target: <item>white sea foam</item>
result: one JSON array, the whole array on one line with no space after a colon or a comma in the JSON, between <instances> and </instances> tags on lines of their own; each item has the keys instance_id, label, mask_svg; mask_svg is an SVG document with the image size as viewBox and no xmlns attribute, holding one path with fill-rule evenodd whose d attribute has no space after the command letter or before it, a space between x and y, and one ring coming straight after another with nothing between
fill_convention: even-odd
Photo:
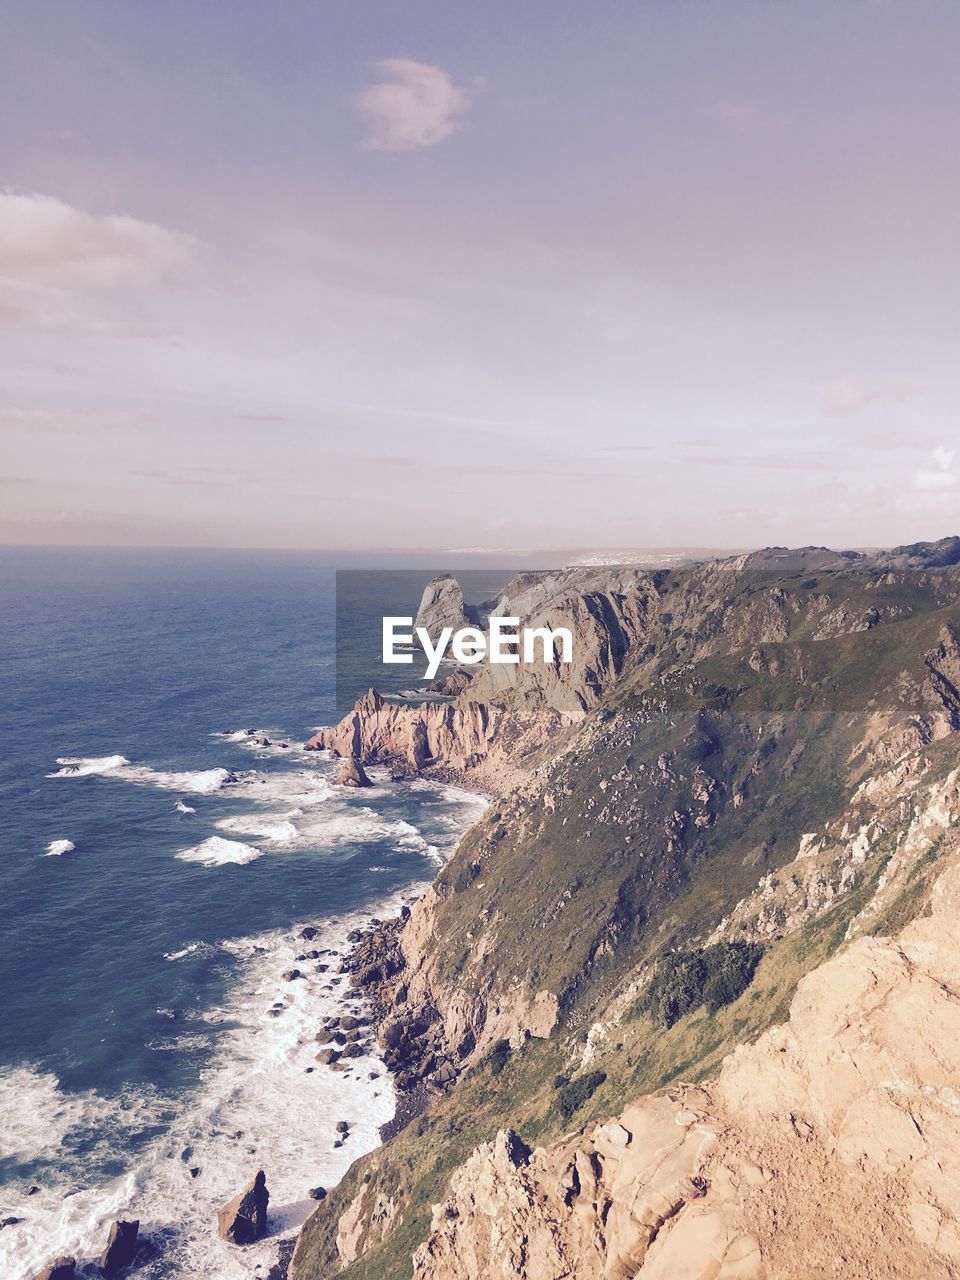
<instances>
[{"instance_id":1,"label":"white sea foam","mask_svg":"<svg viewBox=\"0 0 960 1280\"><path fill-rule=\"evenodd\" d=\"M263 1274L276 1258L278 1236L294 1233L314 1206L308 1188L334 1185L354 1159L379 1143L378 1129L393 1115L394 1095L389 1077L375 1052L351 1061L348 1072L336 1073L316 1062L315 1034L324 1017L348 1008L363 1012L361 997L333 986L329 976L304 967L305 979L288 983L281 978L305 944L294 929L222 944L242 965L229 1002L217 1012L230 1029L218 1033L212 1062L204 1071L192 1096L178 1100L178 1114L168 1115L156 1095L112 1100L90 1093L62 1095L55 1077L23 1069L0 1077L0 1131L4 1154L51 1163L37 1178L42 1192L28 1198L25 1185L4 1196L3 1211L24 1221L0 1233L0 1275L27 1276L56 1254L74 1254L82 1266L99 1255L114 1217L140 1217L142 1235L153 1236L162 1252L137 1272L146 1280L192 1275L241 1280ZM218 1239L215 1212L262 1166L268 1175L271 1238L241 1251ZM117 1155L125 1149L124 1136L153 1121L161 1132L137 1152L133 1170L98 1181L85 1149L90 1135L101 1135ZM356 915L324 926L309 945L343 954L345 933L364 919ZM195 1026L178 1036L163 1037L152 1044L155 1052L193 1050L206 1040ZM334 1148L337 1120L349 1121L350 1134L340 1149Z\"/></svg>"},{"instance_id":2,"label":"white sea foam","mask_svg":"<svg viewBox=\"0 0 960 1280\"><path fill-rule=\"evenodd\" d=\"M236 864L245 864L253 861L261 856L261 851L257 848L238 841L230 841L218 836L211 836L195 846L178 852L175 856L180 860L199 863L208 867L215 867L231 863Z\"/></svg>"},{"instance_id":3,"label":"white sea foam","mask_svg":"<svg viewBox=\"0 0 960 1280\"><path fill-rule=\"evenodd\" d=\"M202 794L211 794L221 789L233 776L229 770L222 768L194 771L162 771L143 765L134 765L122 754L96 758L72 757L58 757L56 762L62 768L46 776L50 778L71 778L95 775L116 777L129 782L154 786L162 789Z\"/></svg>"},{"instance_id":4,"label":"white sea foam","mask_svg":"<svg viewBox=\"0 0 960 1280\"><path fill-rule=\"evenodd\" d=\"M181 800L177 800L175 804L175 809L179 812L187 814L193 814L197 811L194 807L187 805Z\"/></svg>"},{"instance_id":5,"label":"white sea foam","mask_svg":"<svg viewBox=\"0 0 960 1280\"><path fill-rule=\"evenodd\" d=\"M61 856L72 852L77 848L73 841L64 838L54 840L49 843L46 851L45 856Z\"/></svg>"},{"instance_id":6,"label":"white sea foam","mask_svg":"<svg viewBox=\"0 0 960 1280\"><path fill-rule=\"evenodd\" d=\"M353 1160L378 1143L378 1129L394 1112L390 1079L376 1054L350 1061L348 1072L336 1073L316 1061L315 1033L324 1017L347 1008L362 1011L362 1000L332 974L346 934L362 916L328 922L308 944L292 930L224 943L193 942L166 953L164 959L187 966L219 951L234 956L241 966L224 1005L180 1030L172 1020L151 1044L157 1055L208 1051L193 1094L165 1100L148 1091L119 1099L60 1093L55 1077L30 1073L38 1104L23 1082L0 1094L0 1133L16 1141L17 1160L40 1162L31 1173L43 1190L26 1198L26 1184L5 1187L2 1210L25 1221L0 1233L0 1276L28 1275L56 1254L75 1254L83 1266L99 1255L113 1218L137 1216L160 1247L160 1256L137 1271L143 1280L199 1275L231 1280L261 1278L276 1257L276 1234L291 1234L314 1206L306 1193L312 1185L334 1186ZM99 774L164 789L235 797L251 807L215 823L226 835L252 837L256 845L214 834L176 855L209 867L252 861L264 852L385 842L416 855L440 856L415 824L376 812L381 788L359 794L330 786L332 767L319 752L303 767L277 772L163 772L116 757L58 759L59 777ZM267 1172L272 1238L240 1251L221 1241L216 1234L216 1212L261 1166ZM437 808L424 796L434 830L446 827L441 799L453 802L450 836L484 805L476 797L432 783L410 787L437 793ZM296 958L306 947L333 950L324 974ZM351 1134L342 1148L333 1149L335 1123L347 1119ZM281 974L300 966L305 979L285 982ZM400 896L378 907L380 916L400 907ZM119 1176L107 1158L132 1161ZM7 1123L12 1114L22 1118L19 1132Z\"/></svg>"},{"instance_id":7,"label":"white sea foam","mask_svg":"<svg viewBox=\"0 0 960 1280\"><path fill-rule=\"evenodd\" d=\"M301 809L294 809L286 812L258 813L232 816L218 820L215 824L218 829L228 831L235 834L260 838L276 843L290 843L297 840L299 833L293 819L303 814Z\"/></svg>"},{"instance_id":8,"label":"white sea foam","mask_svg":"<svg viewBox=\"0 0 960 1280\"><path fill-rule=\"evenodd\" d=\"M62 766L59 771L46 775L51 778L70 777L77 777L113 773L130 763L123 755L111 755L112 756L86 758L82 757L63 757L57 758L56 763Z\"/></svg>"}]
</instances>

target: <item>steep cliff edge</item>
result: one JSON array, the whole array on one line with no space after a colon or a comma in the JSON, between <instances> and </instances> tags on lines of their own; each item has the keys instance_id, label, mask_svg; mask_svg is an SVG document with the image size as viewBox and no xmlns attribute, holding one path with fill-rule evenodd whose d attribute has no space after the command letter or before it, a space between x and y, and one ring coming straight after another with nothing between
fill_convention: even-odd
<instances>
[{"instance_id":1,"label":"steep cliff edge","mask_svg":"<svg viewBox=\"0 0 960 1280\"><path fill-rule=\"evenodd\" d=\"M882 1280L919 1280L960 1274L960 867L954 861L935 883L931 916L916 921L894 938L861 938L801 981L787 1022L727 1057L717 1080L699 1087L680 1085L633 1103L621 1114L533 1152L510 1130L478 1148L452 1177L448 1196L433 1209L430 1235L413 1256L416 1280L467 1280L498 1276L529 1280L629 1280L799 1280L838 1274Z\"/></svg>"},{"instance_id":2,"label":"steep cliff edge","mask_svg":"<svg viewBox=\"0 0 960 1280\"><path fill-rule=\"evenodd\" d=\"M376 992L382 1037L402 1084L428 1089L427 1109L411 1125L353 1169L303 1230L292 1273L298 1280L407 1278L414 1250L434 1232L431 1206L444 1202L455 1170L509 1126L526 1145L549 1149L572 1122L623 1111L624 1103L676 1081L715 1076L726 1053L784 1018L799 980L852 938L895 932L924 908L931 883L949 857L960 812L956 770L960 703L960 581L955 573L885 566L815 550L720 563L671 574L592 574L579 582L596 599L563 606L615 621L586 666L594 676L562 697L535 681L492 693L484 672L439 712L486 717L473 776L499 769L500 794L400 929L383 938L390 962L367 964L353 976ZM742 943L756 948L746 985L675 1000L669 1022L645 1002L652 980L669 961L687 982L706 945L735 958ZM400 740L401 722L376 723L396 709L372 697L349 731L385 759ZM573 588L559 573L542 590L553 600ZM422 759L427 770L444 761L444 745ZM404 707L403 733L425 709ZM510 734L514 723L527 735L519 753ZM451 745L459 750L459 726L447 719Z\"/></svg>"}]
</instances>

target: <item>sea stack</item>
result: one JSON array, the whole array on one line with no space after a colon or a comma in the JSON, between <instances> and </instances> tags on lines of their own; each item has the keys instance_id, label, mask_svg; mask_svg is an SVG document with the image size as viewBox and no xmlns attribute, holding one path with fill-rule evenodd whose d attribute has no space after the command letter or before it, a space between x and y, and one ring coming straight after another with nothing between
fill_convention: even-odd
<instances>
[{"instance_id":1,"label":"sea stack","mask_svg":"<svg viewBox=\"0 0 960 1280\"><path fill-rule=\"evenodd\" d=\"M102 1273L107 1276L115 1275L134 1260L139 1228L139 1220L126 1221L118 1219L112 1223L106 1247L100 1259L99 1267Z\"/></svg>"},{"instance_id":2,"label":"sea stack","mask_svg":"<svg viewBox=\"0 0 960 1280\"><path fill-rule=\"evenodd\" d=\"M267 1219L267 1207L269 1199L264 1170L259 1170L250 1185L218 1212L218 1232L223 1239L238 1245L253 1244L265 1234Z\"/></svg>"},{"instance_id":3,"label":"sea stack","mask_svg":"<svg viewBox=\"0 0 960 1280\"><path fill-rule=\"evenodd\" d=\"M336 780L337 785L351 787L362 788L371 787L373 784L366 773L359 759L352 756L344 760Z\"/></svg>"}]
</instances>

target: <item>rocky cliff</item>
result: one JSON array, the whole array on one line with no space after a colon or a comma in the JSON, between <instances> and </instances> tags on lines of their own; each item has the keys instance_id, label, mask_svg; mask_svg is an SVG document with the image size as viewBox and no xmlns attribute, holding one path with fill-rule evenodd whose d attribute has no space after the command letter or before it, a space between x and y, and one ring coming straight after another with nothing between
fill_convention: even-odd
<instances>
[{"instance_id":1,"label":"rocky cliff","mask_svg":"<svg viewBox=\"0 0 960 1280\"><path fill-rule=\"evenodd\" d=\"M535 1152L509 1129L479 1147L450 1179L448 1196L433 1209L430 1234L413 1256L416 1280L474 1280L481 1276L544 1280L629 1280L763 1280L809 1280L810 1276L853 1275L885 1280L955 1275L960 1262L960 1109L956 1089L960 1074L960 868L953 859L933 889L930 913L891 938L860 940L801 980L787 1022L726 1057L718 1078L701 1086L677 1085L632 1103L616 1118L600 1121Z\"/></svg>"},{"instance_id":2,"label":"rocky cliff","mask_svg":"<svg viewBox=\"0 0 960 1280\"><path fill-rule=\"evenodd\" d=\"M773 1247L740 1202L788 1213L778 1182L729 1168L757 1137L732 1093L737 1044L770 1045L789 1009L800 1036L808 973L840 973L847 956L886 956L889 937L921 913L952 854L960 807L958 788L960 577L947 566L949 544L874 556L782 549L672 572L582 570L520 577L506 589L502 609L559 626L572 621L580 648L576 671L478 672L463 691L438 706L396 707L371 694L316 744L362 759L402 759L410 769L456 769L497 789L496 799L405 923L367 938L353 977L375 993L382 1039L402 1087L419 1092L421 1115L353 1169L303 1230L292 1267L294 1278L409 1276L415 1250L420 1275L634 1275L752 1275ZM792 1154L777 1178L812 1178L816 1160L841 1161L829 1126L808 1139L812 1165ZM716 1271L684 1271L666 1241L707 1240ZM648 1168L646 1131L674 1177L664 1185ZM592 1118L615 1114L626 1139L613 1128L589 1129ZM847 1080L841 1058L829 1058L823 1079ZM687 1199L657 1218L682 1179ZM574 1122L588 1125L588 1137L562 1138ZM483 1205L457 1201L485 1187ZM711 1078L698 1092L677 1081ZM512 1268L496 1270L499 1245ZM870 1212L885 1201L877 1181Z\"/></svg>"}]
</instances>

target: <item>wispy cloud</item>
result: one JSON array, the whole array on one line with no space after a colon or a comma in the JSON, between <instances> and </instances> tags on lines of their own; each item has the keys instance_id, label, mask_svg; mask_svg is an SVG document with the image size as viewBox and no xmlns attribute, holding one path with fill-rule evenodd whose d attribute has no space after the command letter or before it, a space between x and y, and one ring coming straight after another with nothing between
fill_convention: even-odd
<instances>
[{"instance_id":1,"label":"wispy cloud","mask_svg":"<svg viewBox=\"0 0 960 1280\"><path fill-rule=\"evenodd\" d=\"M357 110L368 123L370 131L364 145L368 150L405 151L433 146L451 136L460 126L458 118L470 109L475 91L482 87L482 81L476 81L473 89L455 85L450 74L437 67L407 59L391 58L374 64L384 77L381 81L366 88L356 99Z\"/></svg>"},{"instance_id":2,"label":"wispy cloud","mask_svg":"<svg viewBox=\"0 0 960 1280\"><path fill-rule=\"evenodd\" d=\"M880 404L899 404L916 397L923 389L916 384L907 382L871 384L853 377L845 377L827 387L824 398L824 412L829 416L840 417L853 415Z\"/></svg>"},{"instance_id":3,"label":"wispy cloud","mask_svg":"<svg viewBox=\"0 0 960 1280\"><path fill-rule=\"evenodd\" d=\"M928 468L914 472L913 485L916 490L932 492L941 492L954 489L957 485L957 477L953 468L956 451L944 446L940 446L932 451Z\"/></svg>"},{"instance_id":4,"label":"wispy cloud","mask_svg":"<svg viewBox=\"0 0 960 1280\"><path fill-rule=\"evenodd\" d=\"M113 328L113 321L102 312L103 296L109 293L144 289L181 280L199 256L199 243L190 235L123 214L100 215L88 213L52 196L0 190L0 322L13 327L32 326L51 328Z\"/></svg>"}]
</instances>

